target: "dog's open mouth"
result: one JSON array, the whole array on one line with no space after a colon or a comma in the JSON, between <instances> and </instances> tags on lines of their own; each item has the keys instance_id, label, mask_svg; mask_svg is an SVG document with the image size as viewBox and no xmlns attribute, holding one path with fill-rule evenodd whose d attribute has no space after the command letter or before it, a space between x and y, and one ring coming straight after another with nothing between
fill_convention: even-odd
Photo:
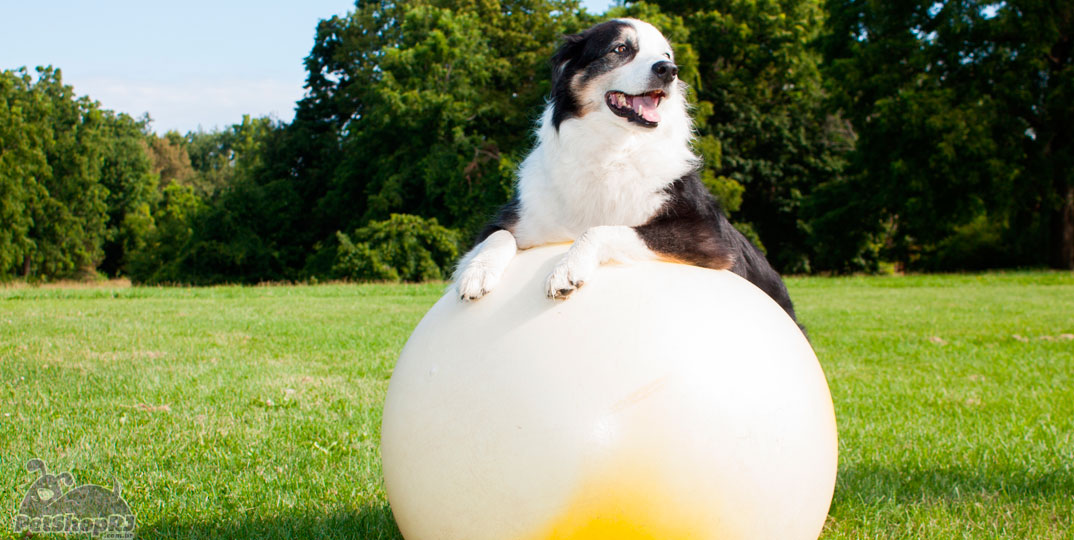
<instances>
[{"instance_id":1,"label":"dog's open mouth","mask_svg":"<svg viewBox=\"0 0 1074 540\"><path fill-rule=\"evenodd\" d=\"M660 103L666 96L665 92L661 90L654 90L643 94L633 95L618 91L610 91L605 95L606 102L613 113L637 124L648 127L656 127L661 118L657 110Z\"/></svg>"}]
</instances>

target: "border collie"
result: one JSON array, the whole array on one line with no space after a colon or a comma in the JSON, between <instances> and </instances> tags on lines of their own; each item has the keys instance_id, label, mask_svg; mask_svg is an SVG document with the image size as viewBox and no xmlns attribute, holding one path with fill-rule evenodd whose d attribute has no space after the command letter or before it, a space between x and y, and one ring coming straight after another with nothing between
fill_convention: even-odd
<instances>
[{"instance_id":1,"label":"border collie","mask_svg":"<svg viewBox=\"0 0 1074 540\"><path fill-rule=\"evenodd\" d=\"M794 319L794 309L782 279L756 247L731 225L719 206L699 180L699 158L691 151L692 127L685 97L686 84L680 81L671 46L655 27L637 19L618 19L600 23L579 34L569 35L553 57L552 92L537 129L537 144L519 168L516 195L478 235L476 246L463 257L453 275L460 299L474 302L492 290L517 250L555 242L574 242L547 279L546 296L563 300L589 279L602 262L659 259L736 272L766 292Z\"/></svg>"}]
</instances>

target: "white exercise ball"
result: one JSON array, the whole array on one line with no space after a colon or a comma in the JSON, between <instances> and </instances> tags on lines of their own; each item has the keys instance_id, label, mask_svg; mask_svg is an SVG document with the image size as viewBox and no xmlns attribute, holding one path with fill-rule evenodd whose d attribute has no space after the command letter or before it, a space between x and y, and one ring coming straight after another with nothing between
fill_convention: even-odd
<instances>
[{"instance_id":1,"label":"white exercise ball","mask_svg":"<svg viewBox=\"0 0 1074 540\"><path fill-rule=\"evenodd\" d=\"M568 300L554 301L545 297L545 279L569 245L554 245L519 252L492 293L475 302L461 302L452 288L426 315L408 340L391 378L383 414L381 449L385 487L395 519L406 540L702 540L815 540L820 533L832 498L837 468L837 436L832 402L823 372L807 339L778 305L749 282L732 273L664 262L601 266Z\"/></svg>"}]
</instances>

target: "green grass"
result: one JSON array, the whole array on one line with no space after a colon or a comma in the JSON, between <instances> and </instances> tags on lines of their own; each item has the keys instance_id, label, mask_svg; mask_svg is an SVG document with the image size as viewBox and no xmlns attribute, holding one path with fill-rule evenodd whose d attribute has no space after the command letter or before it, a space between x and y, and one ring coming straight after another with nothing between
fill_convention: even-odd
<instances>
[{"instance_id":1,"label":"green grass","mask_svg":"<svg viewBox=\"0 0 1074 540\"><path fill-rule=\"evenodd\" d=\"M825 539L897 538L1074 539L1074 339L1074 273L1031 273L843 279L795 279L789 283L829 379L840 431L840 472Z\"/></svg>"},{"instance_id":2,"label":"green grass","mask_svg":"<svg viewBox=\"0 0 1074 540\"><path fill-rule=\"evenodd\" d=\"M0 531L10 531L14 512L33 476L22 468L31 457L42 458L52 472L71 471L79 484L120 482L144 538L399 538L384 496L377 449L380 407L395 358L414 325L443 291L442 283L415 286L341 285L236 288L0 288ZM994 538L1074 539L1074 338L1074 273L1015 273L982 275L790 279L788 284L828 376L840 430L840 471L835 497L823 539Z\"/></svg>"}]
</instances>

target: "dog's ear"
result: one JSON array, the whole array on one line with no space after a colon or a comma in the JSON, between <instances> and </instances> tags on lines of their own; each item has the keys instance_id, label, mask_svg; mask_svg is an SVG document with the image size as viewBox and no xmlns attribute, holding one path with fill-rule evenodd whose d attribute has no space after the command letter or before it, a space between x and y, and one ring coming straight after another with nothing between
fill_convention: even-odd
<instances>
[{"instance_id":1,"label":"dog's ear","mask_svg":"<svg viewBox=\"0 0 1074 540\"><path fill-rule=\"evenodd\" d=\"M551 58L553 87L555 87L570 61L581 56L584 50L585 40L584 34L581 33L577 34L569 34L563 36L563 42Z\"/></svg>"},{"instance_id":2,"label":"dog's ear","mask_svg":"<svg viewBox=\"0 0 1074 540\"><path fill-rule=\"evenodd\" d=\"M572 61L580 59L584 52L587 39L584 33L567 35L563 36L563 42L551 59L552 68L551 87L549 99L553 104L553 125L557 131L563 120L578 115L579 106L570 89L570 75L576 68L568 68Z\"/></svg>"}]
</instances>

